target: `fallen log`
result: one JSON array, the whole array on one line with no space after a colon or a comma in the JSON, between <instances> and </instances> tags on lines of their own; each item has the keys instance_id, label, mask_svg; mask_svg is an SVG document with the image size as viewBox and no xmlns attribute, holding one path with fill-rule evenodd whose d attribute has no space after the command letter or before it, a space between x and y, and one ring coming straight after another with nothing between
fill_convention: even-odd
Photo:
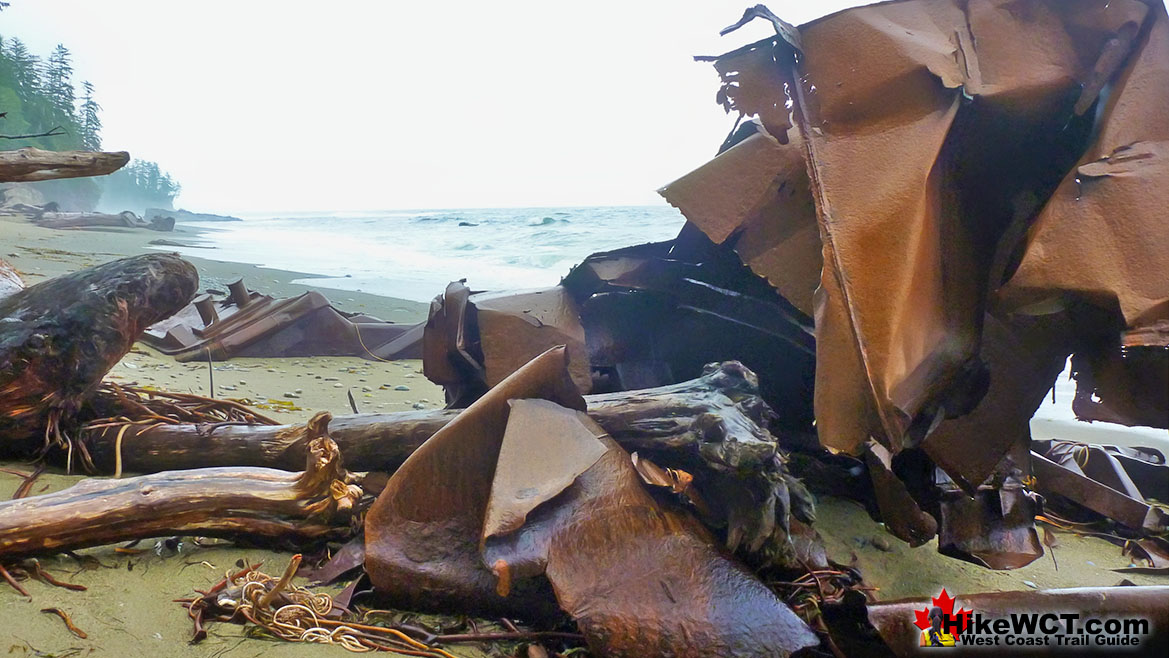
<instances>
[{"instance_id":1,"label":"fallen log","mask_svg":"<svg viewBox=\"0 0 1169 658\"><path fill-rule=\"evenodd\" d=\"M300 431L307 453L302 473L258 468L222 468L169 472L124 479L89 479L61 492L0 503L0 560L6 561L34 555L159 536L188 535L302 543L343 537L351 531L349 517L362 492L342 466L337 445L328 438L327 428L331 415L321 411Z\"/></svg>"},{"instance_id":2,"label":"fallen log","mask_svg":"<svg viewBox=\"0 0 1169 658\"><path fill-rule=\"evenodd\" d=\"M107 371L128 352L137 336L151 324L181 308L194 294L199 279L195 267L173 254L150 254L122 259L55 278L0 298L0 451L28 451L53 444L67 452L67 463L71 461L73 444L61 432L61 421L70 419L97 388Z\"/></svg>"},{"instance_id":3,"label":"fallen log","mask_svg":"<svg viewBox=\"0 0 1169 658\"><path fill-rule=\"evenodd\" d=\"M123 167L129 160L128 152L48 151L30 147L11 151L0 151L0 182L31 182L78 177L96 176L109 174Z\"/></svg>"},{"instance_id":4,"label":"fallen log","mask_svg":"<svg viewBox=\"0 0 1169 658\"><path fill-rule=\"evenodd\" d=\"M44 213L32 221L41 227L59 229L95 227L114 227L137 228L166 232L173 231L175 223L174 219L169 217L157 217L147 222L129 210L118 213L60 212Z\"/></svg>"},{"instance_id":5,"label":"fallen log","mask_svg":"<svg viewBox=\"0 0 1169 658\"><path fill-rule=\"evenodd\" d=\"M766 429L770 411L758 395L758 382L753 372L736 362L709 365L701 377L669 386L616 393L585 396L590 416L628 451L688 453L711 462L735 467L761 463L775 454L775 440ZM276 426L204 424L166 424L151 426L128 426L122 436L122 466L127 471L146 473L168 470L226 466L255 466L295 470L303 462L306 445L294 425ZM356 469L392 471L423 442L453 419L460 410L450 409L373 414L340 415L331 422L330 436L336 441L347 464ZM99 472L113 472L116 460L116 440L122 428L109 426L84 432L84 440ZM102 415L114 415L109 408L103 407ZM114 408L118 402L107 401Z\"/></svg>"},{"instance_id":6,"label":"fallen log","mask_svg":"<svg viewBox=\"0 0 1169 658\"><path fill-rule=\"evenodd\" d=\"M809 524L814 518L814 504L808 490L786 471L774 436L766 429L774 418L770 408L761 399L756 375L737 361L709 365L698 379L658 388L584 397L591 417L625 450L665 467L693 476L693 493L708 503L697 513L708 526L724 530L728 549L746 548L746 556L767 563L791 563L795 549L788 536L792 516ZM80 435L97 468L108 473L120 462L124 470L140 472L225 466L259 466L288 469L303 461L306 441L296 426L268 426L221 423L191 424L115 424L100 421ZM350 469L392 471L458 414L457 410L340 416L332 422L330 433ZM108 403L101 416L135 415L117 412L116 401L104 397L93 404Z\"/></svg>"}]
</instances>

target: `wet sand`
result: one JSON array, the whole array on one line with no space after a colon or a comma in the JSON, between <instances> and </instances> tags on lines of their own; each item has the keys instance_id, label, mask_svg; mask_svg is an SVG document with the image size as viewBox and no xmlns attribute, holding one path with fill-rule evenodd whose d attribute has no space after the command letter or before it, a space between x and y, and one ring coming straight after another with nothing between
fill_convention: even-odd
<instances>
[{"instance_id":1,"label":"wet sand","mask_svg":"<svg viewBox=\"0 0 1169 658\"><path fill-rule=\"evenodd\" d=\"M197 547L188 538L179 554L157 555L151 550L135 555L118 553L110 546L81 551L98 559L82 564L67 555L42 558L40 563L58 578L88 587L81 593L26 580L31 601L0 582L0 651L13 656L260 656L344 655L342 648L297 645L248 637L242 626L213 624L206 642L189 646L191 622L175 600L216 582L240 560L265 563L265 572L279 574L290 553L243 548L224 542L212 547ZM933 596L944 586L951 594L996 590L1114 585L1124 577L1137 584L1168 584L1167 577L1112 572L1128 565L1119 548L1100 539L1058 533L1057 568L1049 555L1021 569L998 573L937 554L935 541L914 549L891 537L854 502L821 499L815 527L824 537L831 559L847 565L853 558L881 599ZM377 362L358 358L318 357L278 359L238 359L214 364L215 395L254 401L269 415L284 422L304 421L315 411L349 412L347 393L351 391L362 411L392 411L441 406L442 391L423 377L419 361ZM0 256L16 265L30 284L69 271L152 249L150 240L196 241L199 232L179 224L174 234L119 229L63 231L36 228L21 219L0 217ZM110 372L111 379L206 395L210 392L207 364L181 364L140 344ZM276 296L296 295L311 288L291 281L307 277L300 273L213 261L214 250L208 250L208 258L191 258L201 275L201 290L222 287L242 275L252 289ZM403 322L425 319L426 305L356 292L320 290L340 308ZM43 475L34 488L33 495L63 489L82 478L56 472ZM54 606L66 611L88 638L72 636L58 617L39 611ZM21 481L16 476L0 472L0 500L10 497ZM449 649L460 657L492 655L470 647ZM0 463L0 467L29 471L24 463ZM152 549L155 540L146 540L138 547Z\"/></svg>"}]
</instances>

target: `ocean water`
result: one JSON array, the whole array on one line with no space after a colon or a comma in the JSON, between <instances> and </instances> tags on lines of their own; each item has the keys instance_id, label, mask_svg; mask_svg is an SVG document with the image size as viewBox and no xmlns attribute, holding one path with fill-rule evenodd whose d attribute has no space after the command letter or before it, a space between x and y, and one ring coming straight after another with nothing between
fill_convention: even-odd
<instances>
[{"instance_id":1,"label":"ocean water","mask_svg":"<svg viewBox=\"0 0 1169 658\"><path fill-rule=\"evenodd\" d=\"M309 213L251 217L241 222L215 222L187 224L206 231L200 238L217 250L181 249L191 255L307 273L319 278L301 281L319 287L366 292L422 302L435 298L450 281L466 277L471 288L487 290L520 289L555 285L576 264L593 252L674 238L685 221L677 210L663 203L655 206L425 210L319 214ZM1031 422L1033 438L1053 438L1157 447L1169 453L1169 433L1163 430L1077 421L1070 406L1074 391L1069 365Z\"/></svg>"},{"instance_id":2,"label":"ocean water","mask_svg":"<svg viewBox=\"0 0 1169 658\"><path fill-rule=\"evenodd\" d=\"M465 278L473 289L493 290L555 286L571 268L593 252L674 238L685 221L677 210L664 204L652 206L422 210L300 214L247 218L240 222L191 223L187 225L206 230L201 239L216 250L178 248L189 255L313 274L312 286L353 290L425 302L440 294L450 281Z\"/></svg>"}]
</instances>

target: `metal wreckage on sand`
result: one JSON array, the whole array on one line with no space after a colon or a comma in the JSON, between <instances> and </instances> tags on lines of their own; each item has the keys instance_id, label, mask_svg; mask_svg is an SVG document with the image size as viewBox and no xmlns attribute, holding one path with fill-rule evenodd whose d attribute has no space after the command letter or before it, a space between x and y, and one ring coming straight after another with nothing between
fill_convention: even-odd
<instances>
[{"instance_id":1,"label":"metal wreckage on sand","mask_svg":"<svg viewBox=\"0 0 1169 658\"><path fill-rule=\"evenodd\" d=\"M362 566L379 600L407 608L516 617L584 642L598 655L745 656L912 651L911 613L926 603L871 601L856 570L829 561L814 529L815 509L806 486L861 499L891 533L915 546L937 537L940 552L998 570L1020 567L1043 555L1035 517L1058 527L1103 529L1155 573L1168 570L1165 455L1157 450L1031 440L1028 423L1070 357L1078 389L1073 409L1079 418L1169 429L1169 113L1169 19L1160 1L907 0L851 9L794 28L757 5L726 33L757 17L772 21L777 35L710 58L723 82L716 99L740 119L713 159L660 191L688 220L676 239L592 255L552 289L483 293L457 281L435 300L426 325L379 337L378 344L421 350L426 376L445 387L449 410L315 419L303 427L280 426L229 405L99 385L104 371L130 347L123 330L100 340L85 369L70 365L68 342L95 328L63 317L69 339L34 327L0 337L0 410L8 437L85 455L82 464L99 470L190 471L139 476L134 485L156 487L176 533L210 518L207 534L273 538L292 525L306 541L360 533L313 575L327 580ZM276 322L326 311L313 297L273 301L239 289L224 303L202 298L148 335L184 359L243 355L258 335L292 353L333 349L351 331L335 318L319 332ZM290 640L328 636L351 648L396 647L438 656L437 636L363 626L336 640L344 606L282 623L278 606L310 595L248 567L186 604L199 633L207 620L246 619ZM120 514L115 491L85 483L65 492L0 504L0 559L10 561L63 545L79 546L157 534L159 526L126 522L111 532L80 533L38 510L96 500L112 501L92 514ZM1169 598L1162 587L983 593L962 599L992 611L1063 605L1143 615L1154 623L1148 647L1169 642ZM184 493L226 470L243 492L277 488L280 502L257 504L247 519L215 524L214 497L197 504ZM196 290L179 272L179 293L138 313L168 316ZM49 282L0 299L5 315L34 301ZM72 390L60 394L59 368L71 366ZM124 292L116 288L102 302L124 309ZM363 344L364 319L343 316ZM126 435L145 449L122 455ZM580 635L555 630L567 617Z\"/></svg>"}]
</instances>

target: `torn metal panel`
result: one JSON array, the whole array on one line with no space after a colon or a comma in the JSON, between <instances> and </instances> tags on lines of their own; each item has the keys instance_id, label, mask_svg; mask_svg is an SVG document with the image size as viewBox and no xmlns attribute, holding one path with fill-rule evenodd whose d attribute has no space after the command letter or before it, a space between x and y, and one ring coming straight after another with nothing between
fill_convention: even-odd
<instances>
[{"instance_id":1,"label":"torn metal panel","mask_svg":"<svg viewBox=\"0 0 1169 658\"><path fill-rule=\"evenodd\" d=\"M1048 440L1034 442L1032 446L1035 451L1062 466L1120 492L1133 499L1162 501L1169 500L1169 466L1163 453L1153 448L1138 448L1089 444L1071 441Z\"/></svg>"},{"instance_id":2,"label":"torn metal panel","mask_svg":"<svg viewBox=\"0 0 1169 658\"><path fill-rule=\"evenodd\" d=\"M688 513L659 503L643 489L629 455L583 412L584 401L574 388L566 363L567 351L562 346L542 354L475 402L412 454L393 475L366 517L366 568L376 589L396 606L555 619L557 605L575 619L594 651L607 656L641 656L649 645L666 655L778 656L819 643L815 634L760 581L720 552L712 535Z\"/></svg>"},{"instance_id":3,"label":"torn metal panel","mask_svg":"<svg viewBox=\"0 0 1169 658\"><path fill-rule=\"evenodd\" d=\"M812 296L818 284L822 264L819 232L801 145L797 136L786 144L780 144L770 135L755 133L702 166L658 191L716 244L728 243L751 270L768 281L782 296L807 315L813 315Z\"/></svg>"},{"instance_id":4,"label":"torn metal panel","mask_svg":"<svg viewBox=\"0 0 1169 658\"><path fill-rule=\"evenodd\" d=\"M1022 473L1016 468L1000 482L980 486L972 498L942 475L938 549L940 553L999 570L1020 568L1041 557L1044 552L1034 525L1034 519L1039 506L1031 493L1025 490L1019 478Z\"/></svg>"},{"instance_id":5,"label":"torn metal panel","mask_svg":"<svg viewBox=\"0 0 1169 658\"><path fill-rule=\"evenodd\" d=\"M420 326L388 323L369 316L339 312L319 292L311 291L296 297L279 299L249 291L241 280L231 284L232 294L226 299L217 301L205 294L171 317L148 328L141 336L142 341L181 362L206 359L225 360L235 357L337 356L359 356L370 359L417 358L422 337Z\"/></svg>"},{"instance_id":6,"label":"torn metal panel","mask_svg":"<svg viewBox=\"0 0 1169 658\"><path fill-rule=\"evenodd\" d=\"M1169 23L1163 3L1152 3L1130 60L1113 83L1099 123L1099 135L1073 171L1069 172L1033 224L1020 264L999 295L1002 307L1019 312L1057 304L1068 294L1085 298L1107 309L1118 307L1127 328L1138 329L1169 320L1169 225L1164 221L1163 210L1169 204L1169 117L1163 109L1169 105Z\"/></svg>"},{"instance_id":7,"label":"torn metal panel","mask_svg":"<svg viewBox=\"0 0 1169 658\"><path fill-rule=\"evenodd\" d=\"M1169 429L1169 344L1162 346L1139 346L1106 348L1102 350L1076 354L1072 360L1072 371L1078 385L1072 406L1075 415L1082 420L1111 422L1131 426L1137 425Z\"/></svg>"},{"instance_id":8,"label":"torn metal panel","mask_svg":"<svg viewBox=\"0 0 1169 658\"><path fill-rule=\"evenodd\" d=\"M569 432L578 446L579 467L588 466L565 487L536 498L525 524L513 528L485 526L483 557L497 575L502 596L519 579L543 573L554 588L559 605L573 617L598 656L644 656L648 647L668 656L749 656L782 655L820 643L809 627L748 571L719 553L711 535L688 514L662 506L644 490L628 455L586 416L542 400L522 400L514 403L511 417L520 425L515 432L510 419L500 459L511 449L528 459L546 438L540 428L575 423L578 429ZM505 470L501 464L491 493L515 491L517 472Z\"/></svg>"},{"instance_id":9,"label":"torn metal panel","mask_svg":"<svg viewBox=\"0 0 1169 658\"><path fill-rule=\"evenodd\" d=\"M482 562L479 546L498 458L510 412L509 399L544 398L582 412L586 405L568 374L565 348L554 348L537 357L488 392L432 436L397 469L366 516L366 568L375 587L406 609L439 609L522 616L526 618L555 616L556 607L546 586L514 587L509 598L496 594L496 577Z\"/></svg>"},{"instance_id":10,"label":"torn metal panel","mask_svg":"<svg viewBox=\"0 0 1169 658\"><path fill-rule=\"evenodd\" d=\"M954 608L972 610L988 618L1009 618L1012 613L1060 613L1074 610L1083 617L1110 618L1138 617L1149 620L1150 634L1141 642L1141 650L1148 655L1163 655L1156 652L1169 648L1169 586L1129 586L1125 587L1092 587L1029 591L992 592L971 594L956 592ZM889 649L899 656L922 655L920 644L921 629L915 625L915 611L929 610L934 604L930 599L876 602L868 606L868 620L877 630ZM960 646L940 652L949 655L966 655L978 650L966 652ZM1051 647L1040 646L1035 653L1050 654Z\"/></svg>"},{"instance_id":11,"label":"torn metal panel","mask_svg":"<svg viewBox=\"0 0 1169 658\"><path fill-rule=\"evenodd\" d=\"M921 509L902 482L893 471L892 456L882 445L874 441L870 441L864 456L872 482L881 518L889 532L913 546L919 546L927 542L937 534L938 525L935 518Z\"/></svg>"},{"instance_id":12,"label":"torn metal panel","mask_svg":"<svg viewBox=\"0 0 1169 658\"><path fill-rule=\"evenodd\" d=\"M1036 480L1034 489L1048 498L1059 496L1135 530L1158 534L1169 530L1169 514L1157 506L1128 496L1083 474L1074 462L1061 465L1032 451L1032 469Z\"/></svg>"},{"instance_id":13,"label":"torn metal panel","mask_svg":"<svg viewBox=\"0 0 1169 658\"><path fill-rule=\"evenodd\" d=\"M963 415L962 403L956 400L944 410L946 416L958 416L942 420L924 440L922 447L929 456L954 482L971 495L990 477L1004 456L1013 449L1021 448L1025 453L1030 442L1030 420L1063 370L1067 356L1072 350L1072 335L1077 325L1066 313L1037 317L1017 317L1005 322L990 314L985 317L980 355L986 366L986 393L970 412Z\"/></svg>"},{"instance_id":14,"label":"torn metal panel","mask_svg":"<svg viewBox=\"0 0 1169 658\"><path fill-rule=\"evenodd\" d=\"M589 364L585 344L585 333L580 321L580 313L575 301L562 286L539 290L472 294L466 302L476 315L480 348L482 352L485 382L488 387L494 386L530 360L535 355L557 345L565 345L569 352L569 365L573 380L582 393L589 393L592 386Z\"/></svg>"},{"instance_id":15,"label":"torn metal panel","mask_svg":"<svg viewBox=\"0 0 1169 658\"><path fill-rule=\"evenodd\" d=\"M1147 5L1131 0L1113 3L953 2L924 0L880 4L848 10L800 27L799 48L778 40L759 42L715 59L724 83L720 98L729 109L760 116L773 134L781 119L767 116L791 98L804 146L825 245L818 316L817 422L825 446L855 452L873 435L896 451L921 439L914 426L931 427L945 398L977 396L978 378L967 375L978 355L989 280L993 286L999 242L1013 227L1025 224L1088 139L1090 120L1068 121L1086 108L1124 62L1133 42L1129 37L1146 19ZM695 207L693 221L719 243L741 224L742 207L758 207L752 196L711 222ZM807 300L781 288L786 262L750 264L792 300ZM761 170L742 183L752 192L775 170Z\"/></svg>"},{"instance_id":16,"label":"torn metal panel","mask_svg":"<svg viewBox=\"0 0 1169 658\"><path fill-rule=\"evenodd\" d=\"M482 353L479 348L475 314L468 314L467 301L471 293L462 280L449 283L443 294L432 300L423 338L423 370L426 377L435 383L444 387L448 403L458 406L466 406L486 390Z\"/></svg>"}]
</instances>

